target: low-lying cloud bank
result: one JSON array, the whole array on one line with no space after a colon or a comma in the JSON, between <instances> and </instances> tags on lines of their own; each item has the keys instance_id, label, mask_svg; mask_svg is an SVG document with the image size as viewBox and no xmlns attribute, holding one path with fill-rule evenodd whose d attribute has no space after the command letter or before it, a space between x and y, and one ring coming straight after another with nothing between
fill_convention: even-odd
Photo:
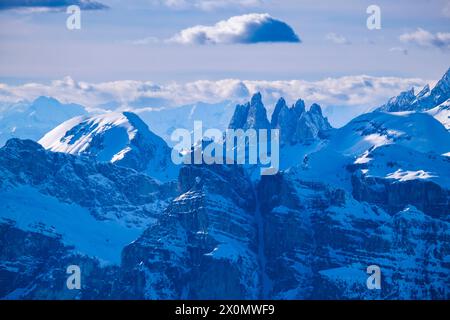
<instances>
[{"instance_id":1,"label":"low-lying cloud bank","mask_svg":"<svg viewBox=\"0 0 450 320\"><path fill-rule=\"evenodd\" d=\"M0 107L23 100L31 101L39 96L50 96L66 103L77 103L85 106L89 111L102 110L133 110L145 108L169 108L198 102L215 103L227 100L238 103L248 100L251 94L258 91L262 93L265 104L271 109L278 98L283 97L290 103L294 103L296 99L301 98L310 104L314 102L321 104L327 113L335 119L335 123L342 124L347 118L372 109L386 102L390 98L411 87L420 88L428 83L434 84L434 82L416 78L376 77L363 75L335 78L328 78L318 81L293 80L285 81L256 81L232 79L227 79L216 81L203 80L185 83L171 83L162 85L147 81L118 81L98 83L78 82L69 77L46 84L40 83L28 83L20 85L0 84Z\"/></svg>"},{"instance_id":2,"label":"low-lying cloud bank","mask_svg":"<svg viewBox=\"0 0 450 320\"><path fill-rule=\"evenodd\" d=\"M171 38L169 42L185 44L234 44L238 43L243 44L249 44L265 42L300 42L299 38L291 27L286 23L272 17L268 14L260 14L255 13L232 17L227 20L222 20L212 26L207 26L199 25L182 30Z\"/></svg>"}]
</instances>

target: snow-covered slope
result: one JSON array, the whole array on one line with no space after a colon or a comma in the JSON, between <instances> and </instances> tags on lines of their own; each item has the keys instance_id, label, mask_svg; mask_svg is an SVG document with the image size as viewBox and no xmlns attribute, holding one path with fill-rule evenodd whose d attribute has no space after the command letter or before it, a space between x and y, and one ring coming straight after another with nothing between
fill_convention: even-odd
<instances>
[{"instance_id":1,"label":"snow-covered slope","mask_svg":"<svg viewBox=\"0 0 450 320\"><path fill-rule=\"evenodd\" d=\"M52 196L41 193L37 188L26 186L17 186L19 187L4 190L0 190L0 196L2 200L0 204L0 223L7 221L13 221L15 227L25 232L32 232L58 239L65 245L74 247L74 252L98 259L102 264L120 264L120 260L122 249L141 234L146 224L140 226L132 225L126 226L119 221L105 220L98 220L90 213L89 209L76 204L71 204ZM150 223L152 219L148 219L146 223Z\"/></svg>"},{"instance_id":2,"label":"snow-covered slope","mask_svg":"<svg viewBox=\"0 0 450 320\"><path fill-rule=\"evenodd\" d=\"M448 99L448 100L432 109L427 110L426 112L435 118L444 125L447 130L450 130L450 99Z\"/></svg>"},{"instance_id":3,"label":"snow-covered slope","mask_svg":"<svg viewBox=\"0 0 450 320\"><path fill-rule=\"evenodd\" d=\"M0 219L14 222L16 228L25 231L35 232L60 238L63 244L75 247L76 252L100 259L99 260L116 264L120 262L120 254L123 247L138 236L148 225L154 222L162 209L174 194L175 184L162 185L146 175L138 173L131 169L121 167L108 163L97 163L88 159L44 150L39 144L30 140L10 139L0 151Z\"/></svg>"},{"instance_id":4,"label":"snow-covered slope","mask_svg":"<svg viewBox=\"0 0 450 320\"><path fill-rule=\"evenodd\" d=\"M450 132L429 113L411 111L387 112L377 111L359 116L340 129L331 129L316 104L307 111L300 99L291 109L280 99L269 123L260 95L255 95L250 103L237 107L230 128L277 128L285 132L280 154L283 170L275 175L250 179L253 167L234 165L185 165L180 170L177 183L160 184L146 174L110 163L114 158L120 165L135 150L137 159L141 159L144 127L130 114L112 114L102 117L78 118L55 132L48 145L76 155L47 151L31 141L11 140L0 151L0 197L5 200L0 206L0 279L7 279L0 287L0 298L73 298L64 288L65 265L74 261L88 271L87 285L77 294L76 298L193 299L449 299L450 205ZM382 274L382 290L368 290L366 267L374 264L380 266ZM122 250L120 266L101 266L97 260L111 261L118 257L117 249L140 228L146 229ZM91 234L84 236L84 223Z\"/></svg>"},{"instance_id":5,"label":"snow-covered slope","mask_svg":"<svg viewBox=\"0 0 450 320\"><path fill-rule=\"evenodd\" d=\"M389 144L375 149L368 153L364 157L364 161L359 161L362 167L366 168L362 170L367 177L377 177L391 179L395 182L401 182L414 180L418 179L426 181L432 181L450 191L450 175L448 174L450 169L450 160L448 157L434 154L429 154L418 152L410 148L404 147L400 145Z\"/></svg>"},{"instance_id":6,"label":"snow-covered slope","mask_svg":"<svg viewBox=\"0 0 450 320\"><path fill-rule=\"evenodd\" d=\"M42 96L31 102L25 101L10 105L3 106L0 111L0 146L3 146L6 141L11 138L33 139L37 140L60 123L76 116L86 114L85 110L82 106L75 104L64 104L53 98Z\"/></svg>"},{"instance_id":7,"label":"snow-covered slope","mask_svg":"<svg viewBox=\"0 0 450 320\"><path fill-rule=\"evenodd\" d=\"M376 111L357 117L345 126L332 132L328 141L318 150L307 154L303 162L288 171L297 172L304 180L323 183L349 192L359 201L374 203L390 212L396 212L406 205L411 204L428 214L446 219L446 215L450 208L448 197L450 187L448 176L450 169L450 133L435 119L426 113L408 112L389 113Z\"/></svg>"},{"instance_id":8,"label":"snow-covered slope","mask_svg":"<svg viewBox=\"0 0 450 320\"><path fill-rule=\"evenodd\" d=\"M300 162L276 176L263 176L257 186L259 203L264 223L266 272L271 281L270 296L281 299L334 299L338 298L375 299L436 299L450 296L450 284L447 277L450 242L447 237L450 231L449 217L450 209L450 160L447 155L450 150L450 134L438 121L428 114L412 112L383 112L377 111L359 116L342 128L330 131L327 139L323 140L318 148L308 151ZM384 277L382 290L366 290L366 267L372 264L380 265ZM294 152L284 153L284 147L281 151L281 159L294 157Z\"/></svg>"},{"instance_id":9,"label":"snow-covered slope","mask_svg":"<svg viewBox=\"0 0 450 320\"><path fill-rule=\"evenodd\" d=\"M330 140L329 147L344 155L359 157L372 148L388 144L394 144L404 146L420 152L432 152L438 154L444 154L450 151L450 136L447 130L436 120L431 116L425 113L403 112L392 113L378 112L372 112L360 116L354 119L345 126L335 131Z\"/></svg>"},{"instance_id":10,"label":"snow-covered slope","mask_svg":"<svg viewBox=\"0 0 450 320\"><path fill-rule=\"evenodd\" d=\"M173 164L170 158L170 150L165 141L150 131L147 125L134 113L124 112L122 113L110 113L88 117L75 117L61 124L44 136L39 142L45 148L54 152L62 152L75 155L85 155L102 162L110 162L144 172L162 181L174 180L177 175L177 168Z\"/></svg>"}]
</instances>

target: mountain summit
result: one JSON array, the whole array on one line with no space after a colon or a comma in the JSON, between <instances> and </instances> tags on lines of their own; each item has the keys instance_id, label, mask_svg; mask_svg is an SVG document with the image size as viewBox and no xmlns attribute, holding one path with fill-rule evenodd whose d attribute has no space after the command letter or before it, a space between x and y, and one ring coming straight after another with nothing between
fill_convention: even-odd
<instances>
[{"instance_id":1,"label":"mountain summit","mask_svg":"<svg viewBox=\"0 0 450 320\"><path fill-rule=\"evenodd\" d=\"M0 277L0 298L5 299L317 299L449 299L450 205L450 132L442 126L449 107L446 97L448 78L444 77L432 90L426 86L417 96L412 89L389 101L397 112L376 111L358 116L341 128L332 129L318 104L314 104L307 109L303 100L299 100L290 108L282 97L276 104L270 123L260 94L255 94L247 104L237 105L230 129L280 129L281 138L279 153L279 171L273 175L260 175L259 165L213 164L186 164L180 168L177 182L160 183L149 176L168 178L171 168L168 146L134 114L126 112L73 118L47 134L40 142L49 150L30 140L10 139L0 151ZM88 275L81 290L66 290L66 267L75 263ZM380 266L382 274L382 290L368 290L366 269L372 265ZM416 100L434 108L407 111ZM251 147L251 139L245 139L245 147ZM180 113L179 118L188 122L196 118L184 118Z\"/></svg>"},{"instance_id":2,"label":"mountain summit","mask_svg":"<svg viewBox=\"0 0 450 320\"><path fill-rule=\"evenodd\" d=\"M323 116L322 111L320 106L316 104L311 105L310 109L306 111L304 100L299 99L292 107L288 107L284 98L280 98L276 105L270 122L268 121L266 108L264 107L260 93L257 93L252 97L250 102L244 105L237 105L232 119L229 126L230 129L279 129L281 134L281 144L293 144L311 143L309 142L321 139L321 134L328 130L332 129L327 118Z\"/></svg>"},{"instance_id":3,"label":"mountain summit","mask_svg":"<svg viewBox=\"0 0 450 320\"><path fill-rule=\"evenodd\" d=\"M262 97L260 93L257 93L252 96L251 101L243 105L237 105L229 126L230 129L241 129L245 130L250 129L270 129L270 124L267 118L267 112L262 102Z\"/></svg>"},{"instance_id":4,"label":"mountain summit","mask_svg":"<svg viewBox=\"0 0 450 320\"><path fill-rule=\"evenodd\" d=\"M177 175L177 171L170 158L170 149L164 140L150 131L148 127L136 114L129 112L110 113L87 117L75 117L63 123L45 135L39 142L45 148L51 151L91 157L102 162L110 162L144 172L157 179L164 181L175 179Z\"/></svg>"},{"instance_id":5,"label":"mountain summit","mask_svg":"<svg viewBox=\"0 0 450 320\"><path fill-rule=\"evenodd\" d=\"M40 138L47 132L62 122L77 116L86 114L84 107L80 105L72 103L62 103L52 97L41 96L30 102L26 101L18 102L2 110L0 106L0 147L9 139L17 137L36 140Z\"/></svg>"},{"instance_id":6,"label":"mountain summit","mask_svg":"<svg viewBox=\"0 0 450 320\"><path fill-rule=\"evenodd\" d=\"M398 96L392 98L385 104L377 109L377 111L393 112L404 111L425 111L435 107L449 100L450 98L450 67L443 76L432 89L427 84L416 96L413 88L407 91L403 92Z\"/></svg>"}]
</instances>

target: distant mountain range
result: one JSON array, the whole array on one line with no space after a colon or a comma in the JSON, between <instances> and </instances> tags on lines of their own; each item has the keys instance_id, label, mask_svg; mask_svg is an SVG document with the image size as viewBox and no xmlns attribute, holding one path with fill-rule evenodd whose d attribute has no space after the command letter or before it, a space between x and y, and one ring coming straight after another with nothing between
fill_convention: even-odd
<instances>
[{"instance_id":1,"label":"distant mountain range","mask_svg":"<svg viewBox=\"0 0 450 320\"><path fill-rule=\"evenodd\" d=\"M387 103L378 109L380 111L394 112L405 111L425 111L439 106L444 103L448 104L450 92L450 68L431 90L429 85L427 85L416 95L413 88L400 94L399 96L391 98Z\"/></svg>"},{"instance_id":2,"label":"distant mountain range","mask_svg":"<svg viewBox=\"0 0 450 320\"><path fill-rule=\"evenodd\" d=\"M46 134L38 143L30 140L10 139L0 151L0 298L7 299L381 299L450 299L450 133L448 129L448 101L450 97L447 72L432 90L426 88L419 94L403 93L375 111L358 116L341 128L332 128L318 104L307 107L301 99L289 108L284 99L279 99L269 120L261 95L256 93L248 103L236 106L227 127L234 129L279 129L281 134L280 173L270 176L257 176L253 167L237 165L185 165L174 168L170 162L170 148L136 114L128 112L76 117L64 122ZM82 271L82 290L68 290L65 286L66 266L78 264ZM366 268L375 264L381 268L381 290L368 290ZM179 122L186 121L188 129L195 118L183 119L181 112Z\"/></svg>"},{"instance_id":3,"label":"distant mountain range","mask_svg":"<svg viewBox=\"0 0 450 320\"><path fill-rule=\"evenodd\" d=\"M53 98L41 96L31 102L22 102L11 105L6 105L0 106L0 146L3 146L6 141L11 138L17 138L38 140L46 133L62 122L79 115L85 115L86 111L81 105L73 104L64 104Z\"/></svg>"}]
</instances>

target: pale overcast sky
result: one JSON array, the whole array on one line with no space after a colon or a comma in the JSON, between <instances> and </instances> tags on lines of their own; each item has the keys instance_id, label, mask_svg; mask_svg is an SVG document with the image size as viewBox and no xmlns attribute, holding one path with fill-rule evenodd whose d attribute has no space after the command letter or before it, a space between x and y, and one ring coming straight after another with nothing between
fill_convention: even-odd
<instances>
[{"instance_id":1,"label":"pale overcast sky","mask_svg":"<svg viewBox=\"0 0 450 320\"><path fill-rule=\"evenodd\" d=\"M199 80L237 79L254 80L282 80L299 79L313 81L327 78L354 75L387 76L428 79L437 79L450 67L450 2L445 0L412 0L383 1L350 0L346 1L320 0L140 0L132 1L100 0L92 5L104 4L110 9L82 10L81 16L82 30L69 31L66 27L65 5L76 1L28 1L28 3L51 3L52 8L62 6L63 10L45 10L33 8L14 8L25 1L5 0L0 7L0 82L14 84L30 81L50 81L68 76L79 81L148 80L158 83L183 82ZM264 37L276 23L283 28L287 41L256 43L251 23L258 15L226 22L214 27L217 22L252 13L269 15ZM366 26L366 9L371 3L381 7L382 29L370 31ZM206 33L207 41L202 43L203 29L194 28L181 35L182 30L199 25L211 26ZM229 35L224 30L230 27L241 28L238 34ZM302 41L296 42L289 29Z\"/></svg>"}]
</instances>

